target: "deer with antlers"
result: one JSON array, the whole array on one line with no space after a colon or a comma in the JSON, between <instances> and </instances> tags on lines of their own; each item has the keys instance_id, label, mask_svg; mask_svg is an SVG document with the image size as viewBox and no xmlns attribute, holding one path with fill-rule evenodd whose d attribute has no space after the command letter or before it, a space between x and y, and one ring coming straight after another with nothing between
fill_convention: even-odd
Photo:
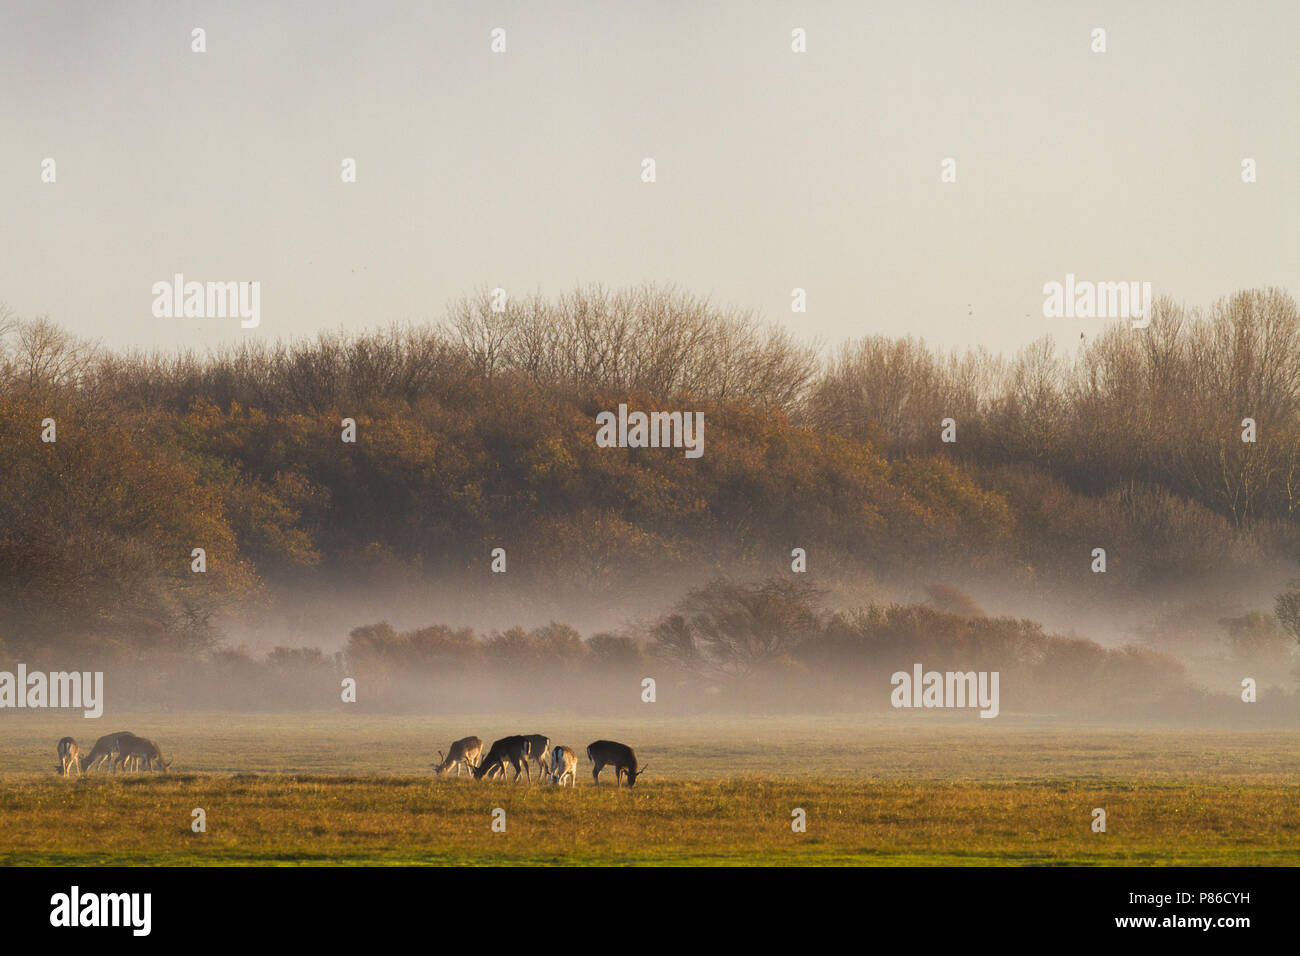
<instances>
[{"instance_id":1,"label":"deer with antlers","mask_svg":"<svg viewBox=\"0 0 1300 956\"><path fill-rule=\"evenodd\" d=\"M143 769L153 770L155 761L165 774L168 770L172 761L164 761L162 751L151 740L130 735L119 740L119 751L115 763L115 767L120 767L128 760L133 758L139 760Z\"/></svg>"},{"instance_id":2,"label":"deer with antlers","mask_svg":"<svg viewBox=\"0 0 1300 956\"><path fill-rule=\"evenodd\" d=\"M434 765L434 772L440 775L447 772L454 764L457 778L461 775L462 764L472 775L479 762L482 754L482 740L476 736L469 736L455 741L450 746L448 754L444 756L442 750L438 752L441 760L439 764Z\"/></svg>"}]
</instances>

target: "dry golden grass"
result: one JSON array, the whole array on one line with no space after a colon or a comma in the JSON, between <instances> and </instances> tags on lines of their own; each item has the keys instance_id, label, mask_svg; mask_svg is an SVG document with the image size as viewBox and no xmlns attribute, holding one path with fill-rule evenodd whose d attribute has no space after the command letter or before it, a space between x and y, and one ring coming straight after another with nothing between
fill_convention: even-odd
<instances>
[{"instance_id":1,"label":"dry golden grass","mask_svg":"<svg viewBox=\"0 0 1300 956\"><path fill-rule=\"evenodd\" d=\"M1300 864L1300 758L1293 733L1221 732L976 723L835 718L603 721L559 717L468 719L330 715L128 715L97 722L82 744L103 731L130 728L156 739L175 762L171 775L91 775L65 780L55 773L54 743L76 723L42 714L0 721L0 758L11 771L0 777L0 861L11 863L220 864L245 863L691 863L820 864L827 863ZM483 737L536 730L554 733L581 754L578 788L432 778L427 766L452 737L476 731ZM634 790L592 786L584 744L601 735L626 740L652 768ZM1093 807L1108 811L1107 833L1091 832ZM207 813L207 833L191 832L192 809ZM793 809L807 812L807 833L791 831ZM505 809L506 833L492 832L492 810Z\"/></svg>"}]
</instances>

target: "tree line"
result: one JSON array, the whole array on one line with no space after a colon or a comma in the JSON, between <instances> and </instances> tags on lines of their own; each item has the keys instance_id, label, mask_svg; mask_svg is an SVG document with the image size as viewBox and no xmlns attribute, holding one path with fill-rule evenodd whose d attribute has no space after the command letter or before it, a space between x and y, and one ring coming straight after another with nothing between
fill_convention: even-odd
<instances>
[{"instance_id":1,"label":"tree line","mask_svg":"<svg viewBox=\"0 0 1300 956\"><path fill-rule=\"evenodd\" d=\"M506 547L513 581L568 601L598 601L630 593L657 594L684 575L789 573L792 549L803 548L819 583L979 573L1042 591L1097 592L1087 555L1100 543L1111 557L1104 584L1112 598L1300 559L1300 323L1294 299L1280 290L1243 290L1202 311L1159 300L1144 331L1113 325L1067 357L1042 340L1008 360L982 352L944 353L916 340L867 337L824 355L770 323L675 289L586 287L550 301L535 295L498 304L488 291L452 304L445 322L274 343L258 340L212 352L114 352L76 339L50 321L0 318L0 641L13 652L62 644L118 655L203 652L217 647L225 624L308 581L363 581L402 574L413 580L483 580L491 548ZM597 449L593 417L621 403L645 410L694 408L707 414L708 451L695 462L653 449ZM358 425L355 445L339 440L344 417ZM957 442L940 441L944 418L956 420ZM191 571L194 548L206 551L206 573ZM1254 421L1254 442L1241 441L1246 418ZM51 420L58 439L41 440Z\"/></svg>"}]
</instances>

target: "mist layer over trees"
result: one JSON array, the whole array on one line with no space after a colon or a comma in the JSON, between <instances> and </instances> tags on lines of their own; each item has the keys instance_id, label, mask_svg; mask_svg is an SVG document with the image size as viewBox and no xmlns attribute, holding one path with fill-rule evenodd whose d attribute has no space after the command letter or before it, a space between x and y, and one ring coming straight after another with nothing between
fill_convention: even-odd
<instances>
[{"instance_id":1,"label":"mist layer over trees","mask_svg":"<svg viewBox=\"0 0 1300 956\"><path fill-rule=\"evenodd\" d=\"M325 607L333 630L258 667L400 669L398 651L478 672L520 648L515 674L568 660L594 671L660 659L710 686L754 685L780 670L808 685L856 660L838 637L869 621L871 635L953 632L951 622L1059 657L1131 654L1129 674L1148 666L1140 656L1214 630L1228 654L1289 656L1287 586L1300 555L1300 321L1294 299L1279 290L1242 291L1199 311L1158 299L1149 329L1110 324L1067 356L1042 339L1011 358L937 350L918 340L860 339L820 352L757 318L672 289L605 290L592 286L555 299L512 299L498 312L488 292L453 304L445 322L273 344L260 339L219 353L115 353L73 339L48 320L0 320L0 634L5 657L168 662L175 666L245 666L231 638ZM781 625L790 645L739 672L690 649L691 602L740 582L790 582L792 548L804 548L817 599L797 602L813 617ZM673 449L601 449L594 444L595 415L625 402L633 409L705 412L705 455L692 461ZM1022 612L1088 615L1102 606L1147 628L1147 651L1069 650L1077 637L1025 636ZM1017 609L1009 618L983 618L965 592ZM462 595L462 605L416 605L402 601L421 592ZM411 629L369 613L386 602L405 609ZM505 548L509 572L491 574L490 551ZM342 419L356 420L356 444L340 441ZM943 418L955 420L957 442L940 441ZM191 571L192 549L205 549L206 573ZM1095 547L1106 549L1106 573L1091 572ZM1243 419L1254 420L1255 442L1242 442ZM1160 680L1179 681L1173 662Z\"/></svg>"}]
</instances>

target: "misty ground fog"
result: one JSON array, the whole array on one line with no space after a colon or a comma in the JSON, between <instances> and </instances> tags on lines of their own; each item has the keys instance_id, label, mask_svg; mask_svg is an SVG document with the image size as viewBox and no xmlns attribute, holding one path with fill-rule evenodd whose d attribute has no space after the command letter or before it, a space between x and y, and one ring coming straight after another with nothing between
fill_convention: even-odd
<instances>
[{"instance_id":1,"label":"misty ground fog","mask_svg":"<svg viewBox=\"0 0 1300 956\"><path fill-rule=\"evenodd\" d=\"M1294 299L1280 290L1243 291L1199 309L1159 299L1143 336L1118 323L1066 355L1046 339L1010 356L945 352L917 340L868 337L814 350L757 317L672 289L591 287L549 301L537 295L496 311L487 292L453 303L443 323L198 353L118 353L78 340L47 320L6 319L0 355L0 430L12 451L0 472L0 636L6 656L40 667L106 670L118 706L255 709L334 707L344 676L367 688L358 706L383 711L569 708L610 712L639 706L642 679L653 676L665 712L870 710L888 707L890 674L913 667L1001 672L1004 712L1278 721L1295 717L1300 486L1300 324ZM702 412L707 450L696 460L673 448L602 448L592 439L599 414L619 407ZM1236 704L1245 677L1267 690L1248 719ZM29 424L55 420L57 442Z\"/></svg>"}]
</instances>

